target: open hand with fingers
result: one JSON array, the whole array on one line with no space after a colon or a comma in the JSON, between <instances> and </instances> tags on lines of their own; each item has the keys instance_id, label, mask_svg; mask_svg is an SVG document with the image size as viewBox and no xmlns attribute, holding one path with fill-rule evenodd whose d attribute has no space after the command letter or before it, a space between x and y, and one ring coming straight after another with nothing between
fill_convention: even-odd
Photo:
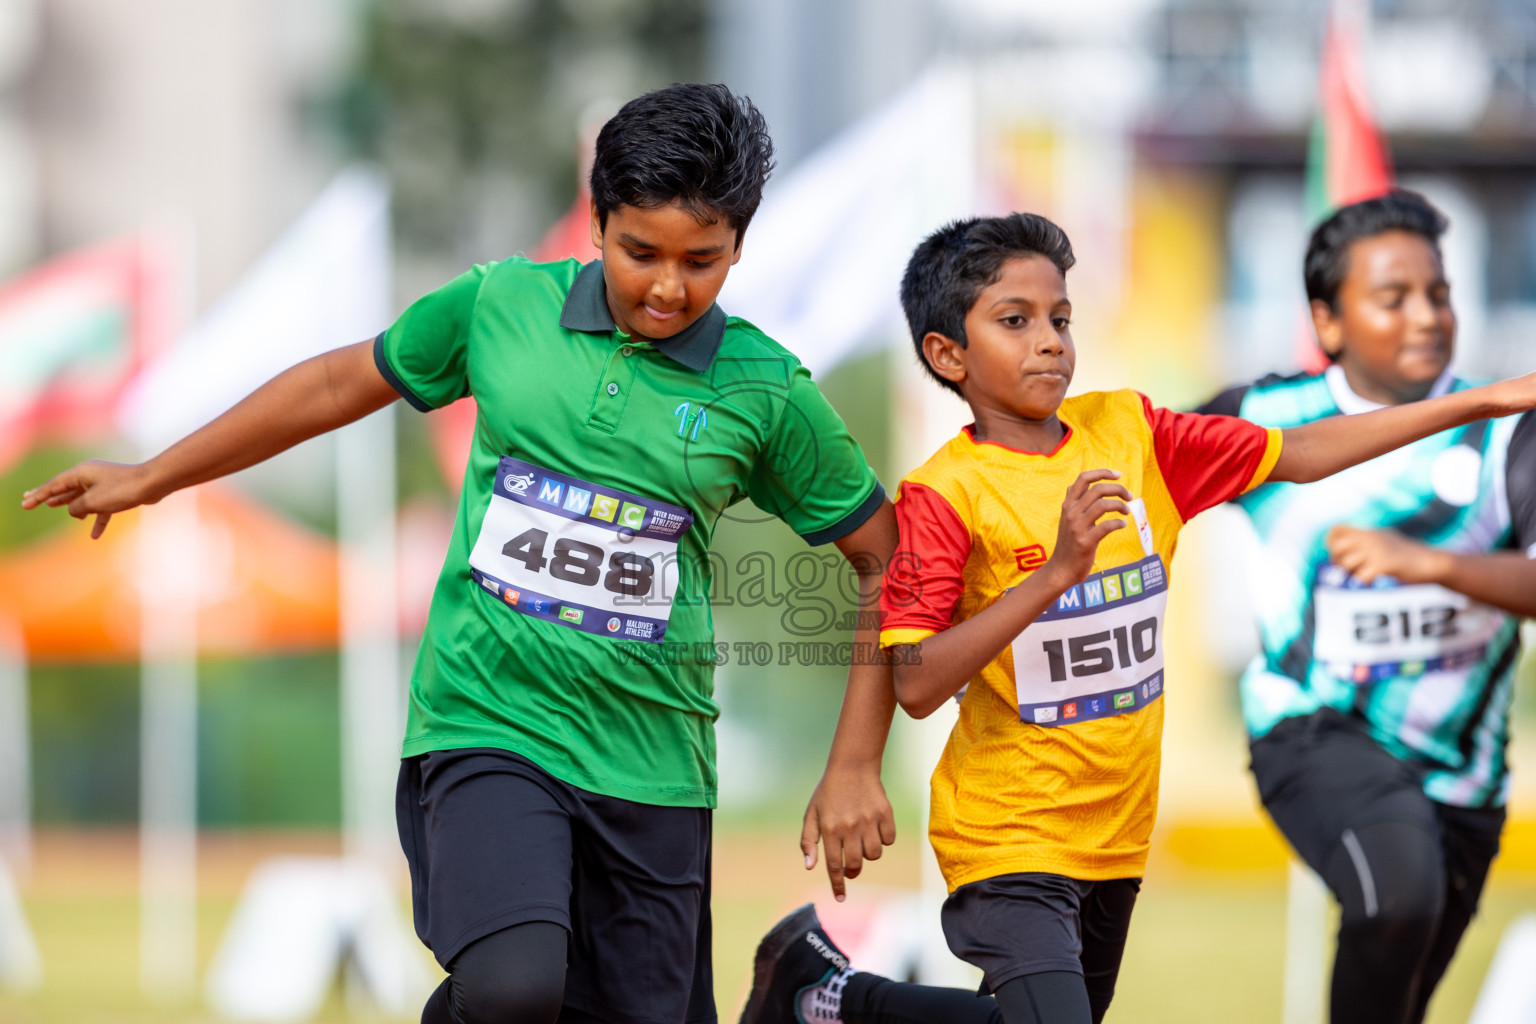
<instances>
[{"instance_id":1,"label":"open hand with fingers","mask_svg":"<svg viewBox=\"0 0 1536 1024\"><path fill-rule=\"evenodd\" d=\"M89 460L60 473L41 485L24 492L22 503L24 510L44 505L51 507L66 506L70 515L81 520L93 515L97 517L90 533L93 539L101 537L112 514L158 501L161 496L149 492L149 475L144 465L118 463L100 460Z\"/></svg>"},{"instance_id":2,"label":"open hand with fingers","mask_svg":"<svg viewBox=\"0 0 1536 1024\"><path fill-rule=\"evenodd\" d=\"M862 870L864 861L880 859L884 846L895 843L896 833L893 812L881 782L878 764L871 769L835 768L830 765L812 796L805 815L800 843L807 871L815 868L818 839L825 850L825 866L835 898L840 903L846 898L846 879L856 878Z\"/></svg>"},{"instance_id":3,"label":"open hand with fingers","mask_svg":"<svg viewBox=\"0 0 1536 1024\"><path fill-rule=\"evenodd\" d=\"M1367 585L1381 576L1391 576L1403 584L1437 583L1446 574L1445 564L1451 557L1448 553L1409 538L1394 530L1376 529L1367 530L1345 525L1332 527L1327 536L1326 543L1331 560Z\"/></svg>"}]
</instances>

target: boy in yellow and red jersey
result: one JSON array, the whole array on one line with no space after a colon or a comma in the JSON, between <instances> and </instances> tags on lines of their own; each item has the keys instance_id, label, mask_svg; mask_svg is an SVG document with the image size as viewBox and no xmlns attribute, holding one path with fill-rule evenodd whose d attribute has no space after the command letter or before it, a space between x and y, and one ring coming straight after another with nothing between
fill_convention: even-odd
<instances>
[{"instance_id":1,"label":"boy in yellow and red jersey","mask_svg":"<svg viewBox=\"0 0 1536 1024\"><path fill-rule=\"evenodd\" d=\"M1267 480L1283 451L1282 434L1236 418L1191 416L1157 409L1133 390L1064 396L1075 368L1064 276L1074 259L1066 235L1043 217L1017 216L952 225L927 239L913 256L903 283L903 302L925 365L938 382L966 398L977 419L901 482L897 507L901 541L886 581L882 645L919 645L920 664L904 667L897 694L909 712L921 718L967 682L960 717L932 779L930 836L951 892L942 917L955 954L981 967L994 994L1026 987L1050 1020L1100 1019L1109 1003L1156 813L1163 707L1163 621L1178 530L1190 518ZM994 627L990 641L943 652L963 623ZM1027 615L978 617L1014 589ZM945 683L936 689L919 684L943 664Z\"/></svg>"},{"instance_id":2,"label":"boy in yellow and red jersey","mask_svg":"<svg viewBox=\"0 0 1536 1024\"><path fill-rule=\"evenodd\" d=\"M1235 417L1168 412L1128 390L1065 397L1076 365L1064 274L1075 262L1067 236L1045 217L1016 214L948 224L917 247L903 279L902 300L919 356L936 380L965 398L976 420L901 482L896 508L901 538L882 593L882 645L915 648L892 660L896 697L908 714L923 718L965 687L958 720L932 778L930 836L950 891L941 922L952 951L981 968L1005 1024L1085 1024L1102 1019L1111 999L1156 811L1164 687L1163 620L1179 530L1192 516L1269 480L1313 481L1443 429L1536 405L1536 375L1397 407L1274 431ZM885 1020L844 998L867 988L836 964L799 992L798 1020ZM758 992L787 988L784 967L797 959L808 916L803 910L774 930L759 949ZM892 1005L904 992L884 991Z\"/></svg>"}]
</instances>

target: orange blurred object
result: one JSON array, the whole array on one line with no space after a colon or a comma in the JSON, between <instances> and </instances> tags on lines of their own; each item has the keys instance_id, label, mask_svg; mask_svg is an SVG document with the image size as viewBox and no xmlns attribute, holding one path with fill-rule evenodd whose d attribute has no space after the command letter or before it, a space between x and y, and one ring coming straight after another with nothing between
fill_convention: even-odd
<instances>
[{"instance_id":1,"label":"orange blurred object","mask_svg":"<svg viewBox=\"0 0 1536 1024\"><path fill-rule=\"evenodd\" d=\"M288 522L227 487L205 485L197 490L198 519L196 604L199 653L207 655L270 654L335 647L338 641L338 557L336 545L328 538ZM137 660L140 652L141 575L140 517L156 513L152 508L115 516L102 539L91 541L88 524L77 524L0 557L0 619L12 619L21 633L29 660L39 662Z\"/></svg>"}]
</instances>

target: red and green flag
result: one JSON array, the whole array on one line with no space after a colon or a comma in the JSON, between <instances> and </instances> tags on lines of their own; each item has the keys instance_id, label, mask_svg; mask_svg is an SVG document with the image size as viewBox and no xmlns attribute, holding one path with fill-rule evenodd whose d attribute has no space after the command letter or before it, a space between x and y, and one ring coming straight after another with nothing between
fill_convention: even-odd
<instances>
[{"instance_id":1,"label":"red and green flag","mask_svg":"<svg viewBox=\"0 0 1536 1024\"><path fill-rule=\"evenodd\" d=\"M136 239L72 251L0 286L0 470L22 456L34 442L45 438L82 441L111 431L114 399L146 358L146 338L153 332L156 304L146 299L160 293L144 245Z\"/></svg>"},{"instance_id":2,"label":"red and green flag","mask_svg":"<svg viewBox=\"0 0 1536 1024\"><path fill-rule=\"evenodd\" d=\"M1394 176L1387 147L1370 112L1363 71L1361 49L1363 10L1359 0L1335 0L1331 9L1320 62L1318 109L1310 134L1305 183L1305 214L1308 225L1315 225L1341 206L1383 194L1393 186ZM1320 370L1326 362L1314 339L1308 318L1298 353L1307 369Z\"/></svg>"},{"instance_id":3,"label":"red and green flag","mask_svg":"<svg viewBox=\"0 0 1536 1024\"><path fill-rule=\"evenodd\" d=\"M1311 132L1307 164L1306 209L1310 220L1314 223L1341 206L1385 193L1393 185L1393 173L1387 148L1370 112L1361 61L1361 27L1355 3L1335 3L1330 18L1320 65L1319 108Z\"/></svg>"}]
</instances>

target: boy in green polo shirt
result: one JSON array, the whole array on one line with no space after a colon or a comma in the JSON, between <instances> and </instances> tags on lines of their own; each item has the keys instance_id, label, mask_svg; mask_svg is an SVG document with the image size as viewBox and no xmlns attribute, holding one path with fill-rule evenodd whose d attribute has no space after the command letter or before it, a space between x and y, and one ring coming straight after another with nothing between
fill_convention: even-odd
<instances>
[{"instance_id":1,"label":"boy in green polo shirt","mask_svg":"<svg viewBox=\"0 0 1536 1024\"><path fill-rule=\"evenodd\" d=\"M896 536L891 506L853 439L793 355L714 304L772 166L770 141L758 110L721 86L676 85L631 101L600 132L592 174L593 236L601 262L537 264L518 258L478 267L418 301L374 341L336 350L287 370L212 423L142 465L85 462L26 494L24 507L65 505L99 536L112 514L245 467L402 398L425 411L473 394L480 410L455 526L413 675L397 807L402 844L410 864L417 930L450 975L427 1003L423 1024L517 1021L714 1021L708 907L711 809L715 802L709 542L721 513L748 496L814 544L833 542L858 568L865 597L872 597ZM894 702L887 667L855 664L827 775L806 815L807 864L821 835L835 888L895 837L877 769ZM855 638L874 650L875 630Z\"/></svg>"}]
</instances>

